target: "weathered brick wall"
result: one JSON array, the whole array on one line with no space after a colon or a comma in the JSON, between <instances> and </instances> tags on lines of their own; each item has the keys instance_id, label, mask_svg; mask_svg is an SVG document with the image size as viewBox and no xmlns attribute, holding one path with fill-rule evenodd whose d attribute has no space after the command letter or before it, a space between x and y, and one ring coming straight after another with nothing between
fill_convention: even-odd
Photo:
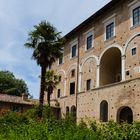
<instances>
[{"instance_id":1,"label":"weathered brick wall","mask_svg":"<svg viewBox=\"0 0 140 140\"><path fill-rule=\"evenodd\" d=\"M111 120L117 120L117 114L120 108L126 106L130 107L131 108L133 112L133 116L134 120L140 120L140 107L139 109L140 103L140 98L139 100L140 92L139 94L140 88L140 79L135 79L135 80L124 82L118 84L114 84L109 86L107 86L100 88L95 89L90 91L85 94L86 93L80 93L78 96L78 98L77 103L78 101L77 110L77 118L79 122L82 118L86 120L94 119L99 121L100 117L100 103L104 100L106 100L108 103L108 119Z\"/></svg>"},{"instance_id":2,"label":"weathered brick wall","mask_svg":"<svg viewBox=\"0 0 140 140\"><path fill-rule=\"evenodd\" d=\"M33 106L34 105L21 104L6 102L0 102L0 115L4 114L11 111L17 111L22 112L32 108Z\"/></svg>"},{"instance_id":3,"label":"weathered brick wall","mask_svg":"<svg viewBox=\"0 0 140 140\"><path fill-rule=\"evenodd\" d=\"M72 107L71 106L76 104L76 96L74 95L71 96L69 93L69 86L70 82L78 80L76 74L74 78L70 78L70 72L75 66L77 72L77 64L80 69L83 64L82 71L81 91L85 92L78 94L77 107L77 114L78 120L87 116L90 118L99 119L100 110L99 109L100 102L103 100L107 100L109 104L109 119L113 119L116 120L116 115L119 108L126 105L131 107L133 111L135 119L140 119L139 117L140 111L138 107L139 105L139 92L138 94L139 88L139 79L130 81L125 83L119 83L111 86L107 86L100 88L94 88L97 83L97 67L98 63L101 58L101 55L105 54L107 49L115 47L121 52L121 56L124 55L125 63L125 68L124 72L129 69L131 74L128 76L125 75L126 80L134 79L140 76L139 68L140 64L140 51L139 47L140 43L140 37L135 37L128 43L134 34L140 33L140 27L139 25L135 27L131 27L131 12L129 4L135 0L128 0L126 1L118 1L118 3L107 10L91 22L89 23L78 32L74 34L72 38L68 39L64 47L64 64L60 65L59 66L57 61L53 66L53 69L57 72L64 70L62 74L63 80L65 76L66 84L66 93L62 93L62 98L58 99L60 106L62 110L62 114L66 112L66 106ZM110 39L105 41L104 37L105 31L104 21L114 14L115 22L115 31L116 33L114 37ZM93 46L94 47L85 52L86 36L86 32L93 29L94 40L93 42ZM70 60L71 44L76 38L79 42L79 56ZM91 91L85 91L86 80L89 78L91 78L93 82L93 86L94 90ZM137 45L137 54L133 57L131 53L131 49ZM58 86L64 92L64 79ZM52 99L57 99L57 88L53 94ZM88 57L93 55L97 57L97 61L94 57L90 58ZM123 53L126 47L126 54ZM67 96L63 98L64 94ZM78 58L79 57L79 65L78 62ZM77 74L79 75L80 70ZM115 57L114 62L115 64Z\"/></svg>"}]
</instances>

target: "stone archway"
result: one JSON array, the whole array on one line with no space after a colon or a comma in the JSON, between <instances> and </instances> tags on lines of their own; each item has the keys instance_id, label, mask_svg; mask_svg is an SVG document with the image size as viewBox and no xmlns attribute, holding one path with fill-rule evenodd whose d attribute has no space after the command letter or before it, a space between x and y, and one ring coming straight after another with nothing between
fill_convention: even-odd
<instances>
[{"instance_id":1,"label":"stone archway","mask_svg":"<svg viewBox=\"0 0 140 140\"><path fill-rule=\"evenodd\" d=\"M117 121L120 123L124 122L131 123L133 122L133 112L131 108L127 106L126 107L122 107L118 110L117 117Z\"/></svg>"},{"instance_id":2,"label":"stone archway","mask_svg":"<svg viewBox=\"0 0 140 140\"><path fill-rule=\"evenodd\" d=\"M71 108L71 115L74 121L76 122L76 115L77 117L76 112L76 106L73 105Z\"/></svg>"},{"instance_id":3,"label":"stone archway","mask_svg":"<svg viewBox=\"0 0 140 140\"><path fill-rule=\"evenodd\" d=\"M121 73L122 69L121 54L122 56L121 51L119 48L115 47L112 47L108 49L101 55L100 62L100 86L104 86L105 85L114 83L119 82L122 80Z\"/></svg>"},{"instance_id":4,"label":"stone archway","mask_svg":"<svg viewBox=\"0 0 140 140\"><path fill-rule=\"evenodd\" d=\"M66 116L69 116L69 107L67 105L66 110Z\"/></svg>"}]
</instances>

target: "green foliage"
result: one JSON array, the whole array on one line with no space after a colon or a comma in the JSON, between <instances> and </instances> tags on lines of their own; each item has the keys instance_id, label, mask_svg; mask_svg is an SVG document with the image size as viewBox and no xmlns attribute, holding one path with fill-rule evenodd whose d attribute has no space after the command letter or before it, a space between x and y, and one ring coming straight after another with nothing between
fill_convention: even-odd
<instances>
[{"instance_id":1,"label":"green foliage","mask_svg":"<svg viewBox=\"0 0 140 140\"><path fill-rule=\"evenodd\" d=\"M39 110L38 115L41 119L42 115L42 108L44 100L45 82L45 78L46 70L48 66L53 64L56 60L56 59L61 57L62 55L62 46L64 43L64 38L60 36L60 32L58 32L56 28L51 24L50 23L45 21L41 21L39 24L34 26L34 30L32 31L28 34L29 36L27 42L25 43L25 47L33 49L32 59L36 60L37 64L41 66L41 76L40 93L39 101L40 107L40 112ZM48 102L49 104L49 101Z\"/></svg>"},{"instance_id":2,"label":"green foliage","mask_svg":"<svg viewBox=\"0 0 140 140\"><path fill-rule=\"evenodd\" d=\"M45 82L45 86L46 86L45 90L48 91L50 89L54 90L52 89L56 88L56 86L59 82L59 78L60 76L56 74L55 73L53 70L50 70L46 72L45 79L46 77ZM53 91L51 91L51 92L52 92Z\"/></svg>"},{"instance_id":3,"label":"green foliage","mask_svg":"<svg viewBox=\"0 0 140 140\"><path fill-rule=\"evenodd\" d=\"M54 62L55 62L55 59L60 57L62 54L62 46L64 43L64 38L61 37L60 34L54 26L48 22L44 21L41 21L39 24L34 26L34 30L29 33L29 37L26 43L25 42L25 47L34 49L32 57L36 60L38 65L42 66L46 66L46 67L50 65Z\"/></svg>"},{"instance_id":4,"label":"green foliage","mask_svg":"<svg viewBox=\"0 0 140 140\"><path fill-rule=\"evenodd\" d=\"M44 117L42 120L38 119L36 109L33 109L21 114L22 113L12 112L4 116L0 117L0 139L3 140L139 140L140 138L140 122L133 122L133 124L125 124L127 123L119 124L112 121L111 121L105 124L99 124L94 121L89 123L91 124L89 125L88 125L82 121L77 125L76 124L70 116L60 120L56 120L51 117L48 118L46 114L50 113L51 109L50 107L44 107L43 109Z\"/></svg>"},{"instance_id":5,"label":"green foliage","mask_svg":"<svg viewBox=\"0 0 140 140\"><path fill-rule=\"evenodd\" d=\"M27 86L25 82L26 81L24 81L21 79L16 79L14 75L14 74L9 71L0 71L0 93L3 93L11 95L22 96L22 93L24 93L28 95L29 94Z\"/></svg>"},{"instance_id":6,"label":"green foliage","mask_svg":"<svg viewBox=\"0 0 140 140\"><path fill-rule=\"evenodd\" d=\"M60 81L59 80L60 76L56 74L55 73L53 70L48 70L50 71L46 71L45 80L45 92L46 90L48 95L47 98L49 106L50 104L50 96L53 92L54 88L56 88L56 86Z\"/></svg>"}]
</instances>

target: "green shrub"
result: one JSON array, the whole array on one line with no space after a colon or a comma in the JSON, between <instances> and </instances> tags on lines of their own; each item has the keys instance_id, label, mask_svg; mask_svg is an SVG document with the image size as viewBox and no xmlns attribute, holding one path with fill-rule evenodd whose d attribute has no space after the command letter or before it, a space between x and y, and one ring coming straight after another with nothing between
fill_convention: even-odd
<instances>
[{"instance_id":1,"label":"green shrub","mask_svg":"<svg viewBox=\"0 0 140 140\"><path fill-rule=\"evenodd\" d=\"M38 119L37 114L37 110L35 109L30 110L24 113L15 112L11 112L5 115L0 117L0 140L139 140L140 138L140 122L135 122L132 124L125 124L127 123L119 124L112 121L109 122L104 124L99 124L94 121L90 122L88 126L84 121L82 121L77 125L71 116L66 117L65 119L57 120L54 119L51 114L51 109L47 107L44 107L43 112L43 116L45 117L41 120Z\"/></svg>"}]
</instances>

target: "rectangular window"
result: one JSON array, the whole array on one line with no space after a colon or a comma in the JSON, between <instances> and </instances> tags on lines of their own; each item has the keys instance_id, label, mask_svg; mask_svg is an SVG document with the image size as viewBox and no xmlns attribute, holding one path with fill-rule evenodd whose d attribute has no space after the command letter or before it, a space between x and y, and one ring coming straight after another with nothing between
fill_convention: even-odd
<instances>
[{"instance_id":1,"label":"rectangular window","mask_svg":"<svg viewBox=\"0 0 140 140\"><path fill-rule=\"evenodd\" d=\"M71 72L71 77L75 77L75 70L74 68Z\"/></svg>"},{"instance_id":2,"label":"rectangular window","mask_svg":"<svg viewBox=\"0 0 140 140\"><path fill-rule=\"evenodd\" d=\"M87 50L91 48L92 46L92 41L93 35L91 35L87 37L86 47L87 46L86 48Z\"/></svg>"},{"instance_id":3,"label":"rectangular window","mask_svg":"<svg viewBox=\"0 0 140 140\"><path fill-rule=\"evenodd\" d=\"M23 110L24 109L20 106L11 106L11 110L17 112L19 112Z\"/></svg>"},{"instance_id":4,"label":"rectangular window","mask_svg":"<svg viewBox=\"0 0 140 140\"><path fill-rule=\"evenodd\" d=\"M57 97L60 98L61 90L59 88L57 92Z\"/></svg>"},{"instance_id":5,"label":"rectangular window","mask_svg":"<svg viewBox=\"0 0 140 140\"><path fill-rule=\"evenodd\" d=\"M114 35L114 22L110 23L110 24L106 26L106 40L112 38Z\"/></svg>"},{"instance_id":6,"label":"rectangular window","mask_svg":"<svg viewBox=\"0 0 140 140\"><path fill-rule=\"evenodd\" d=\"M63 64L63 56L59 58L59 65L62 64Z\"/></svg>"},{"instance_id":7,"label":"rectangular window","mask_svg":"<svg viewBox=\"0 0 140 140\"><path fill-rule=\"evenodd\" d=\"M51 70L51 64L48 65L48 70Z\"/></svg>"},{"instance_id":8,"label":"rectangular window","mask_svg":"<svg viewBox=\"0 0 140 140\"><path fill-rule=\"evenodd\" d=\"M72 49L71 52L72 50L71 55L72 58L76 56L77 45L73 45L75 46L72 46Z\"/></svg>"},{"instance_id":9,"label":"rectangular window","mask_svg":"<svg viewBox=\"0 0 140 140\"><path fill-rule=\"evenodd\" d=\"M135 55L136 53L136 48L132 48L131 53L132 51L132 55Z\"/></svg>"},{"instance_id":10,"label":"rectangular window","mask_svg":"<svg viewBox=\"0 0 140 140\"><path fill-rule=\"evenodd\" d=\"M133 10L133 25L136 25L140 23L140 6L136 8Z\"/></svg>"},{"instance_id":11,"label":"rectangular window","mask_svg":"<svg viewBox=\"0 0 140 140\"><path fill-rule=\"evenodd\" d=\"M86 84L87 90L89 90L91 89L91 79L90 79L88 80L87 81L87 86Z\"/></svg>"},{"instance_id":12,"label":"rectangular window","mask_svg":"<svg viewBox=\"0 0 140 140\"><path fill-rule=\"evenodd\" d=\"M75 93L75 82L71 82L73 83L70 83L70 95L76 94Z\"/></svg>"}]
</instances>

